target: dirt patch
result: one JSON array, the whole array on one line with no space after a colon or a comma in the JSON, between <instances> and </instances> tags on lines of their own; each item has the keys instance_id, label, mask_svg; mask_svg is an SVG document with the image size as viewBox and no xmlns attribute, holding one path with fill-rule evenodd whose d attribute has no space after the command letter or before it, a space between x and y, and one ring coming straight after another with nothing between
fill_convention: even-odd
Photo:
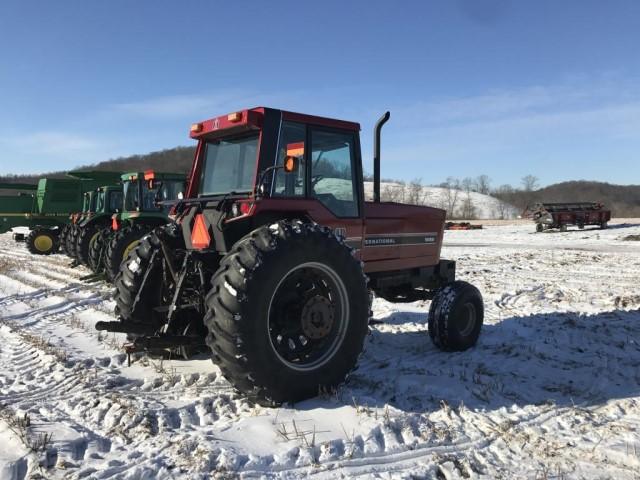
<instances>
[{"instance_id":1,"label":"dirt patch","mask_svg":"<svg viewBox=\"0 0 640 480\"><path fill-rule=\"evenodd\" d=\"M622 239L625 241L640 241L640 235L628 235Z\"/></svg>"},{"instance_id":2,"label":"dirt patch","mask_svg":"<svg viewBox=\"0 0 640 480\"><path fill-rule=\"evenodd\" d=\"M18 265L17 261L14 260L6 257L0 257L0 274L5 274L10 272L11 271L16 269Z\"/></svg>"}]
</instances>

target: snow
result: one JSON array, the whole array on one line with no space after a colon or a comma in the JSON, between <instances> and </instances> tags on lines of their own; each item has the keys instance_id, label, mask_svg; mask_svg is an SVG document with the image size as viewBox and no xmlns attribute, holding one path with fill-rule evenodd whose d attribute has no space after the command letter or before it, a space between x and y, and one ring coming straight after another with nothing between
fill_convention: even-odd
<instances>
[{"instance_id":1,"label":"snow","mask_svg":"<svg viewBox=\"0 0 640 480\"><path fill-rule=\"evenodd\" d=\"M514 218L521 213L514 207L492 196L476 192L469 192L469 198L475 212L475 217L479 219L491 219L500 218L502 212L505 218ZM448 199L451 191L445 188L439 187L422 186L419 193L420 204L440 208L447 209L449 204ZM398 202L407 201L410 197L410 186L391 182L381 182L381 195L384 200L385 192L394 192L394 194L400 196ZM453 191L453 195L457 195L454 207L456 214L460 212L464 202L467 197L467 193L461 190L457 192ZM373 182L364 182L365 198L369 200L373 198Z\"/></svg>"},{"instance_id":2,"label":"snow","mask_svg":"<svg viewBox=\"0 0 640 480\"><path fill-rule=\"evenodd\" d=\"M254 406L233 390L205 354L191 361L138 357L129 368L121 348L125 336L94 331L95 322L112 320L111 286L81 281L88 270L68 267L69 260L61 255L38 257L28 254L23 244L14 243L10 234L0 235L0 399L3 415L10 411L29 415L31 441L48 432L53 436L43 451L32 452L9 427L5 416L0 417L0 479L20 479L41 475L47 478L199 479L228 476L282 478L309 476L320 478L601 478L632 479L640 472L640 242L623 239L640 233L640 220L612 221L611 228L535 233L533 222L492 222L482 230L446 232L442 257L456 260L459 278L475 284L484 296L487 319L477 347L462 353L439 352L429 341L426 324L429 301L395 305L375 298L373 306L375 320L359 368L339 390L292 406L272 409Z\"/></svg>"},{"instance_id":3,"label":"snow","mask_svg":"<svg viewBox=\"0 0 640 480\"><path fill-rule=\"evenodd\" d=\"M516 208L499 200L494 197L476 192L469 192L469 199L474 210L475 218L481 219L510 218L515 218L519 213ZM353 194L351 181L337 178L321 178L314 187L314 191L320 194L331 193L339 200L351 202ZM446 188L422 186L417 194L418 204L444 209L448 209L449 203L448 199L451 191ZM411 203L411 186L403 184L390 182L381 182L381 196L383 200L388 199L388 194L392 192L394 201ZM467 197L467 193L462 191L453 191L452 195L456 195L456 201L452 203L456 214L460 213L464 202ZM373 196L373 182L364 182L364 189L365 199L372 200Z\"/></svg>"}]
</instances>

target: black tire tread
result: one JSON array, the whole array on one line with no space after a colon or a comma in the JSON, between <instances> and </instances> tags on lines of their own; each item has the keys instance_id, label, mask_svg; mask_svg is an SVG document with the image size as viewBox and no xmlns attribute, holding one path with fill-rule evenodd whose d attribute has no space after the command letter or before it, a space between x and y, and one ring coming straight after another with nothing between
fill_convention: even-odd
<instances>
[{"instance_id":1,"label":"black tire tread","mask_svg":"<svg viewBox=\"0 0 640 480\"><path fill-rule=\"evenodd\" d=\"M444 351L459 351L464 350L469 347L462 347L458 342L454 334L452 325L450 323L452 310L458 300L464 295L470 295L479 299L480 303L481 309L478 313L478 320L480 323L480 329L484 316L484 311L481 294L475 286L463 281L455 281L439 288L431 302L428 317L428 331L431 339L435 346Z\"/></svg>"},{"instance_id":2,"label":"black tire tread","mask_svg":"<svg viewBox=\"0 0 640 480\"><path fill-rule=\"evenodd\" d=\"M31 254L38 255L49 255L57 252L59 247L58 234L53 230L48 228L44 228L40 227L30 231L25 240L27 249ZM47 252L42 252L37 249L34 242L36 237L43 234L48 235L52 240L53 245L51 249Z\"/></svg>"},{"instance_id":3,"label":"black tire tread","mask_svg":"<svg viewBox=\"0 0 640 480\"><path fill-rule=\"evenodd\" d=\"M249 335L256 335L239 316L244 302L252 302L246 296L247 286L257 269L264 263L286 254L286 242L295 237L306 237L301 241L316 242L335 242L335 253L359 275L358 288L348 292L354 302L364 301L365 307L364 333L368 332L368 300L367 279L362 270L362 264L354 257L350 248L327 227L296 221L280 221L274 224L258 228L237 242L229 253L223 258L217 271L211 281L212 287L205 298L206 310L204 322L209 332L206 341L212 352L212 358L229 381L253 401L262 405L271 406L290 400L296 401L303 398L287 398L264 378L258 379L255 367L249 359L250 353L245 346ZM358 360L363 350L364 334L361 345L344 345L345 348L357 349L356 359L353 365L348 365L348 369L339 383L343 383L357 366ZM237 292L235 296L229 294L227 288L221 288L225 281ZM358 299L359 294L363 295L364 299Z\"/></svg>"}]
</instances>

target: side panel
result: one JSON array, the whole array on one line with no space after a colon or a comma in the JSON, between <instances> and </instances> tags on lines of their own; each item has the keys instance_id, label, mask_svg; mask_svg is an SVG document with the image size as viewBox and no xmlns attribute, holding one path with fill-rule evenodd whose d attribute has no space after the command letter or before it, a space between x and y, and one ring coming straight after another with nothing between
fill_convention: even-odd
<instances>
[{"instance_id":1,"label":"side panel","mask_svg":"<svg viewBox=\"0 0 640 480\"><path fill-rule=\"evenodd\" d=\"M365 202L365 234L362 258L365 263L365 271L372 272L403 269L424 266L433 266L439 263L443 236L444 224L446 212L440 209L430 207L406 205L388 202L375 203L371 202Z\"/></svg>"}]
</instances>

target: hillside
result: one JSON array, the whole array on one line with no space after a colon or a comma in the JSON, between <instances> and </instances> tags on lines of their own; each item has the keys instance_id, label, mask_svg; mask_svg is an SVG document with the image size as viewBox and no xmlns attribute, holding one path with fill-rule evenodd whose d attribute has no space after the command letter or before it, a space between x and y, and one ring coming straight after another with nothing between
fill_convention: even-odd
<instances>
[{"instance_id":1,"label":"hillside","mask_svg":"<svg viewBox=\"0 0 640 480\"><path fill-rule=\"evenodd\" d=\"M532 192L520 191L515 191L504 194L495 195L522 210L529 204L539 202L564 202L597 201L601 202L611 209L614 217L640 217L640 185L616 185L607 183L590 181L569 181L551 185Z\"/></svg>"},{"instance_id":2,"label":"hillside","mask_svg":"<svg viewBox=\"0 0 640 480\"><path fill-rule=\"evenodd\" d=\"M535 191L511 190L505 193L494 192L492 196L440 187L429 187L408 183L390 181L382 183L381 194L384 200L421 204L443 208L453 213L449 217L486 219L491 218L514 218L529 204L542 201L566 202L573 201L600 201L612 209L614 216L621 217L640 217L640 186L632 185L625 186L591 181L573 181L554 184ZM82 169L138 171L153 168L159 170L188 173L193 159L195 147L176 147L176 148L108 160L92 165L87 165L77 168ZM57 171L36 175L16 175L0 176L0 182L27 182L35 183L40 176L63 176L64 172ZM372 198L372 184L365 181L365 190L368 198Z\"/></svg>"},{"instance_id":3,"label":"hillside","mask_svg":"<svg viewBox=\"0 0 640 480\"><path fill-rule=\"evenodd\" d=\"M80 166L76 169L85 170L122 171L140 171L151 168L161 171L184 173L188 173L194 158L195 147L178 147L139 155L133 155L104 161L96 164ZM61 171L54 171L40 174L26 175L12 175L0 176L0 182L7 182L36 183L38 179L45 176L50 177L63 177L65 172Z\"/></svg>"}]
</instances>

